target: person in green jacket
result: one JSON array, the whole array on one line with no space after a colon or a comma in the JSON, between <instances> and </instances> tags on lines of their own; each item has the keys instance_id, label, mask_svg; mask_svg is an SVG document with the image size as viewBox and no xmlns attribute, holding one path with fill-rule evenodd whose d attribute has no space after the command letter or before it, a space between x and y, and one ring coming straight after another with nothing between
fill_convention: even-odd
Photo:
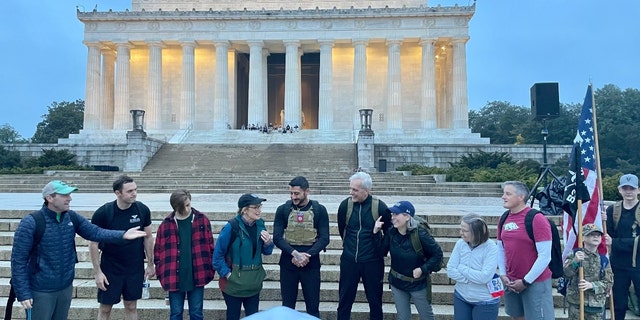
<instances>
[{"instance_id":1,"label":"person in green jacket","mask_svg":"<svg viewBox=\"0 0 640 320\"><path fill-rule=\"evenodd\" d=\"M271 236L266 229L264 221L261 217L262 202L267 200L254 194L242 194L238 201L238 214L224 226L218 237L216 246L214 250L213 263L215 269L220 276L220 287L227 307L226 320L233 320L240 319L240 312L243 304L246 316L259 312L259 296L266 273L262 265L262 254L269 255L273 252L274 244Z\"/></svg>"}]
</instances>

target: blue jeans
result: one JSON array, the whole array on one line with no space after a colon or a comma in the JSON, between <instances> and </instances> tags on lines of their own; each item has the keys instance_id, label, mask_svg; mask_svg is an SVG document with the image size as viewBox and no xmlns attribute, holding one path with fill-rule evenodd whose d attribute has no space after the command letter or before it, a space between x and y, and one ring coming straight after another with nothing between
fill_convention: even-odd
<instances>
[{"instance_id":1,"label":"blue jeans","mask_svg":"<svg viewBox=\"0 0 640 320\"><path fill-rule=\"evenodd\" d=\"M473 302L466 301L458 292L454 290L454 320L473 320L496 319L498 318L499 306L500 300L499 298L487 301Z\"/></svg>"},{"instance_id":2,"label":"blue jeans","mask_svg":"<svg viewBox=\"0 0 640 320\"><path fill-rule=\"evenodd\" d=\"M427 289L425 288L421 290L413 291L408 292L408 291L401 290L393 286L391 286L392 293L397 312L397 320L408 320L412 318L411 312L410 299L413 299L414 305L418 311L420 320L433 320L435 319L431 304L427 300Z\"/></svg>"},{"instance_id":3,"label":"blue jeans","mask_svg":"<svg viewBox=\"0 0 640 320\"><path fill-rule=\"evenodd\" d=\"M183 291L169 292L170 312L170 320L183 320L184 301L186 295L189 308L189 316L190 320L203 320L203 301L204 287L196 287L192 290L187 292Z\"/></svg>"}]
</instances>

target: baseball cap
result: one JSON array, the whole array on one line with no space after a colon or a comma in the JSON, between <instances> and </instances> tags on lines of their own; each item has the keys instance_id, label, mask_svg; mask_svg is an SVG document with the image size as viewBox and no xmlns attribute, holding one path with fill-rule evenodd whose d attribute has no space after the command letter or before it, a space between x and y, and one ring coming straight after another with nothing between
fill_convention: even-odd
<instances>
[{"instance_id":1,"label":"baseball cap","mask_svg":"<svg viewBox=\"0 0 640 320\"><path fill-rule=\"evenodd\" d=\"M637 189L638 187L638 178L636 175L630 174L625 174L620 178L620 182L619 187L628 186L630 186Z\"/></svg>"},{"instance_id":2,"label":"baseball cap","mask_svg":"<svg viewBox=\"0 0 640 320\"><path fill-rule=\"evenodd\" d=\"M583 224L582 230L583 236L586 236L591 233L596 232L600 232L601 234L603 233L600 227L594 224L585 224L584 226Z\"/></svg>"},{"instance_id":3,"label":"baseball cap","mask_svg":"<svg viewBox=\"0 0 640 320\"><path fill-rule=\"evenodd\" d=\"M64 182L59 180L55 180L51 181L43 188L42 193L43 198L44 198L49 195L56 194L66 195L71 193L74 191L78 190L78 188L69 186Z\"/></svg>"},{"instance_id":4,"label":"baseball cap","mask_svg":"<svg viewBox=\"0 0 640 320\"><path fill-rule=\"evenodd\" d=\"M413 205L408 201L399 201L391 207L389 209L390 212L398 214L401 213L410 215L412 218L415 214L415 209Z\"/></svg>"},{"instance_id":5,"label":"baseball cap","mask_svg":"<svg viewBox=\"0 0 640 320\"><path fill-rule=\"evenodd\" d=\"M238 208L243 208L250 205L260 204L265 201L267 201L267 199L257 196L259 195L246 193L241 196L238 201Z\"/></svg>"}]
</instances>

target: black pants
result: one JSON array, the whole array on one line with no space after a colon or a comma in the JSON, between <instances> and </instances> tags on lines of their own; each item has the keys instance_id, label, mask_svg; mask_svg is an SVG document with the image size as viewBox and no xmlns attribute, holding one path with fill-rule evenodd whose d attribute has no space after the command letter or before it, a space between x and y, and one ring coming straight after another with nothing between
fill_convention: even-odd
<instances>
[{"instance_id":1,"label":"black pants","mask_svg":"<svg viewBox=\"0 0 640 320\"><path fill-rule=\"evenodd\" d=\"M356 296L358 284L361 277L370 309L370 320L383 320L382 305L383 279L384 273L384 261L380 260L371 262L361 263L354 263L341 258L340 268L339 291L339 302L337 310L337 320L346 320L350 319L351 311Z\"/></svg>"},{"instance_id":2,"label":"black pants","mask_svg":"<svg viewBox=\"0 0 640 320\"><path fill-rule=\"evenodd\" d=\"M298 283L301 283L307 313L316 317L320 318L319 311L320 289L321 278L320 277L320 268L302 268L292 269L284 267L280 267L280 283L282 299L282 305L294 309L297 300L298 290Z\"/></svg>"},{"instance_id":3,"label":"black pants","mask_svg":"<svg viewBox=\"0 0 640 320\"><path fill-rule=\"evenodd\" d=\"M240 319L241 309L242 305L244 305L245 313L245 317L250 315L258 312L259 308L259 299L260 293L250 297L235 297L227 294L223 292L223 296L227 307L226 316L226 320L236 320Z\"/></svg>"},{"instance_id":4,"label":"black pants","mask_svg":"<svg viewBox=\"0 0 640 320\"><path fill-rule=\"evenodd\" d=\"M631 282L633 282L636 296L640 297L640 270L636 269L622 269L614 268L613 271L614 276L613 279L613 290L615 320L624 320L628 304L628 295Z\"/></svg>"}]
</instances>

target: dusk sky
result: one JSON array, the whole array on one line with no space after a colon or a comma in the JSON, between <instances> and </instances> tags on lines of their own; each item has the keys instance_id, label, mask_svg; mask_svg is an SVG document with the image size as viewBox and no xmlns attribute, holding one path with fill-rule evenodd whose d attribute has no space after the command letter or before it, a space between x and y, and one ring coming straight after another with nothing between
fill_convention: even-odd
<instances>
[{"instance_id":1,"label":"dusk sky","mask_svg":"<svg viewBox=\"0 0 640 320\"><path fill-rule=\"evenodd\" d=\"M640 89L640 1L618 0L601 1L537 0L477 0L475 14L470 23L470 39L467 45L467 61L469 108L477 110L494 100L506 101L516 105L530 107L530 87L537 82L558 82L561 103L582 103L588 85L591 81L596 89L611 83L623 89L629 88ZM82 43L84 25L76 18L76 5L80 10L91 11L97 5L98 11L121 11L131 8L131 0L108 0L44 1L4 0L0 15L0 39L3 45L0 51L0 97L3 103L0 118L0 126L8 124L14 127L23 138L31 138L51 102L72 101L84 98L87 49ZM429 6L453 6L455 1L428 1ZM459 5L472 5L474 1L457 1Z\"/></svg>"}]
</instances>

